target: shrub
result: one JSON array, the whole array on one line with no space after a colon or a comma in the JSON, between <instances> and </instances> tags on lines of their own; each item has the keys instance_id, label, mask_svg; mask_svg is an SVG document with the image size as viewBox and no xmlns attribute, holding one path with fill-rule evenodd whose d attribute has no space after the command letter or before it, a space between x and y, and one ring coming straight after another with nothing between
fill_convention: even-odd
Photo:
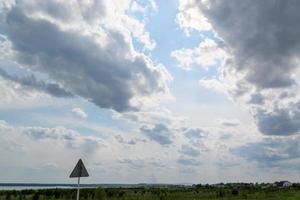
<instances>
[{"instance_id":1,"label":"shrub","mask_svg":"<svg viewBox=\"0 0 300 200\"><path fill-rule=\"evenodd\" d=\"M32 200L39 200L39 194L38 193L34 193L33 197L32 195Z\"/></svg>"},{"instance_id":2,"label":"shrub","mask_svg":"<svg viewBox=\"0 0 300 200\"><path fill-rule=\"evenodd\" d=\"M23 195L21 191L19 194L19 200L23 200Z\"/></svg>"},{"instance_id":3,"label":"shrub","mask_svg":"<svg viewBox=\"0 0 300 200\"><path fill-rule=\"evenodd\" d=\"M125 193L124 191L120 191L118 195L120 198L124 197Z\"/></svg>"},{"instance_id":4,"label":"shrub","mask_svg":"<svg viewBox=\"0 0 300 200\"><path fill-rule=\"evenodd\" d=\"M45 191L45 195L47 199L50 199L52 196L53 195L53 191L50 189L48 189Z\"/></svg>"},{"instance_id":5,"label":"shrub","mask_svg":"<svg viewBox=\"0 0 300 200\"><path fill-rule=\"evenodd\" d=\"M107 190L109 191L106 191L107 196L109 197L113 197L114 196L114 192L111 190Z\"/></svg>"},{"instance_id":6,"label":"shrub","mask_svg":"<svg viewBox=\"0 0 300 200\"><path fill-rule=\"evenodd\" d=\"M95 200L106 200L106 195L105 191L101 188L100 187L96 189L95 192Z\"/></svg>"},{"instance_id":7,"label":"shrub","mask_svg":"<svg viewBox=\"0 0 300 200\"><path fill-rule=\"evenodd\" d=\"M223 198L225 196L225 192L222 190L220 190L218 194L219 197Z\"/></svg>"},{"instance_id":8,"label":"shrub","mask_svg":"<svg viewBox=\"0 0 300 200\"><path fill-rule=\"evenodd\" d=\"M232 191L232 195L238 195L239 193L237 189L233 189Z\"/></svg>"},{"instance_id":9,"label":"shrub","mask_svg":"<svg viewBox=\"0 0 300 200\"><path fill-rule=\"evenodd\" d=\"M5 199L6 200L11 200L11 196L10 193L7 193Z\"/></svg>"},{"instance_id":10,"label":"shrub","mask_svg":"<svg viewBox=\"0 0 300 200\"><path fill-rule=\"evenodd\" d=\"M57 189L56 191L55 189L54 194L55 199L59 199L60 197L60 193Z\"/></svg>"}]
</instances>

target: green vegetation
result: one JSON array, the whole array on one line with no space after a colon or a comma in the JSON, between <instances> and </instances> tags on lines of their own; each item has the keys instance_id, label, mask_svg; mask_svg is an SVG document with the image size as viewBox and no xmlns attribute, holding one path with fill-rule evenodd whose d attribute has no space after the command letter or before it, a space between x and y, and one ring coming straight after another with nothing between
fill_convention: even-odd
<instances>
[{"instance_id":1,"label":"green vegetation","mask_svg":"<svg viewBox=\"0 0 300 200\"><path fill-rule=\"evenodd\" d=\"M216 186L204 185L193 185L192 187L176 186L172 186L160 187L156 186L148 187L126 188L109 188L85 189L81 189L80 194L80 199L83 200L212 200L216 199L229 200L239 200L243 199L252 200L300 200L300 184L294 184L290 187L276 187L269 184L220 184ZM19 191L15 190L4 190L0 191L0 200L67 200L76 199L76 189L40 189L36 190L23 190Z\"/></svg>"}]
</instances>

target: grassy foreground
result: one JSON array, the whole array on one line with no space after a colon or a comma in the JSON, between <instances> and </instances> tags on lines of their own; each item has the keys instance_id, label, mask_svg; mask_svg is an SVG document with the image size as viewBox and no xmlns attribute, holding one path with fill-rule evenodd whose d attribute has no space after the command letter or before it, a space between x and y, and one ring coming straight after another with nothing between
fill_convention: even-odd
<instances>
[{"instance_id":1,"label":"grassy foreground","mask_svg":"<svg viewBox=\"0 0 300 200\"><path fill-rule=\"evenodd\" d=\"M81 189L80 196L80 200L198 200L212 199L233 200L238 200L242 199L253 200L300 200L300 188L298 185L289 188L267 187L257 187L253 186L249 187L227 187L221 188L208 186L182 187L173 187L161 188L157 187L143 188L108 188L104 189L100 188L94 189ZM18 191L14 190L0 191L0 200L59 200L57 199L66 200L76 199L76 189L43 189L41 190L26 190Z\"/></svg>"}]
</instances>

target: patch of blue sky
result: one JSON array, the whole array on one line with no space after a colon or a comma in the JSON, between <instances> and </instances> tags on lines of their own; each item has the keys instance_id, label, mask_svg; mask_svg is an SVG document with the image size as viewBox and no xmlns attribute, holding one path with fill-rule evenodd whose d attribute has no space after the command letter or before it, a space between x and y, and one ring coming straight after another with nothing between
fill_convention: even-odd
<instances>
[{"instance_id":1,"label":"patch of blue sky","mask_svg":"<svg viewBox=\"0 0 300 200\"><path fill-rule=\"evenodd\" d=\"M69 99L62 99L54 98L55 103L43 106L16 107L16 108L9 106L8 108L2 107L0 109L0 119L4 120L10 124L17 126L29 126L52 127L62 126L66 128L72 129L77 131L84 135L104 135L107 133L101 133L100 130L111 129L116 131L121 130L125 130L130 128L128 124L121 121L117 124L112 117L112 111L108 109L103 109L93 104L94 103L87 102L79 98ZM81 118L72 113L72 109L77 107L81 108L88 116L85 118ZM99 128L99 131L96 129Z\"/></svg>"},{"instance_id":2,"label":"patch of blue sky","mask_svg":"<svg viewBox=\"0 0 300 200\"><path fill-rule=\"evenodd\" d=\"M159 11L151 16L151 18L146 25L146 30L150 31L150 35L156 42L156 48L151 52L152 56L152 59L158 63L162 63L168 70L174 79L170 86L171 93L176 97L177 103L181 101L186 101L186 97L189 97L189 101L195 101L199 103L203 102L208 103L214 103L222 101L227 101L227 97L225 95L216 93L205 89L201 89L198 82L202 78L212 78L216 76L218 71L219 62L207 69L203 69L200 65L193 64L190 70L184 70L179 67L179 63L173 58L170 55L173 50L184 48L196 48L202 40L207 37L216 40L212 32L201 32L194 31L188 36L181 30L176 22L177 6L177 1L171 0L173 1L160 1L158 2Z\"/></svg>"},{"instance_id":3,"label":"patch of blue sky","mask_svg":"<svg viewBox=\"0 0 300 200\"><path fill-rule=\"evenodd\" d=\"M185 71L179 68L179 63L175 59L170 56L171 52L177 49L186 48L194 48L198 46L201 41L205 38L211 38L216 40L212 32L207 31L199 33L200 32L195 31L189 36L186 35L183 30L181 30L176 22L177 6L177 1L171 0L173 1L158 1L157 3L160 11L150 14L150 19L146 24L146 30L150 32L151 38L155 40L156 44L155 49L151 53L151 58L157 63L162 63L166 67L173 77L175 79L181 79L183 72L187 78L197 81L202 77L211 78L217 74L218 64L209 68L208 70L200 68L202 66L192 65L190 71ZM143 46L135 39L133 40L135 48L139 51L144 51Z\"/></svg>"},{"instance_id":4,"label":"patch of blue sky","mask_svg":"<svg viewBox=\"0 0 300 200\"><path fill-rule=\"evenodd\" d=\"M132 128L132 126L124 121L125 120L120 120L114 117L113 116L113 111L109 109L100 108L92 103L88 102L86 102L82 107L84 110L88 115L88 120L91 122L97 123L102 126L104 126L108 128L111 128L115 130L127 130L131 128ZM116 122L117 120L117 124Z\"/></svg>"}]
</instances>

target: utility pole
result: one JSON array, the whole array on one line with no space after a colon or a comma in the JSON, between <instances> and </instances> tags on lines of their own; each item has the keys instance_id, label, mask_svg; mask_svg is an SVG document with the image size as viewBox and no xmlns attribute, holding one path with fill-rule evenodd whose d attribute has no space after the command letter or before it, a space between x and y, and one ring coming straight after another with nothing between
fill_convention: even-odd
<instances>
[{"instance_id":1,"label":"utility pole","mask_svg":"<svg viewBox=\"0 0 300 200\"><path fill-rule=\"evenodd\" d=\"M80 177L78 177L78 181L77 190L77 198L75 199L79 200L80 192Z\"/></svg>"}]
</instances>

